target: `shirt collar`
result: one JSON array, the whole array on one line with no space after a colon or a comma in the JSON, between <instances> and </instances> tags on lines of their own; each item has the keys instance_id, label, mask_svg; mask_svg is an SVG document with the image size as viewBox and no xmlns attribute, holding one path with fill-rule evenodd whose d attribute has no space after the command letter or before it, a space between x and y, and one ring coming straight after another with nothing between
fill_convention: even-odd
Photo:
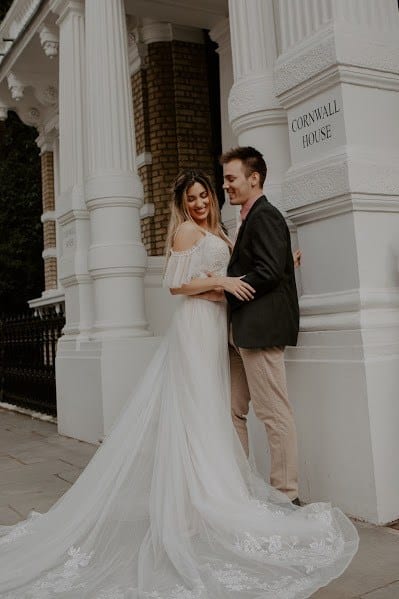
<instances>
[{"instance_id":1,"label":"shirt collar","mask_svg":"<svg viewBox=\"0 0 399 599\"><path fill-rule=\"evenodd\" d=\"M258 199L263 196L259 196L247 201L244 205L242 205L240 212L240 218L243 222L246 218L251 209Z\"/></svg>"}]
</instances>

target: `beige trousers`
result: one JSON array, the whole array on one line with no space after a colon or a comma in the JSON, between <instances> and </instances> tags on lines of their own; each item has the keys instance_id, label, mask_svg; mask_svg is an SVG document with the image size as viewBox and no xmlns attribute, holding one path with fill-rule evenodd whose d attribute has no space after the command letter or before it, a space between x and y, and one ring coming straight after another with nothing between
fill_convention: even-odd
<instances>
[{"instance_id":1,"label":"beige trousers","mask_svg":"<svg viewBox=\"0 0 399 599\"><path fill-rule=\"evenodd\" d=\"M271 485L287 495L292 500L298 497L297 438L292 408L288 400L283 349L277 347L262 349L250 349L238 348L232 343L231 334L229 347L231 371L232 416L234 425L247 456L249 451L247 424L247 417L251 400L256 416L265 424L271 457L271 468L270 481Z\"/></svg>"}]
</instances>

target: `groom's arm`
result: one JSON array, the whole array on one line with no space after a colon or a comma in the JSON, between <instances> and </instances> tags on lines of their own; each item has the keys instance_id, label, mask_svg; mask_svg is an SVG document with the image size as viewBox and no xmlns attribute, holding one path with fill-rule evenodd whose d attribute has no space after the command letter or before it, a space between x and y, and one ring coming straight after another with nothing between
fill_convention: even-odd
<instances>
[{"instance_id":1,"label":"groom's arm","mask_svg":"<svg viewBox=\"0 0 399 599\"><path fill-rule=\"evenodd\" d=\"M281 215L273 211L260 211L251 222L251 229L246 232L251 241L251 250L253 258L250 271L245 274L243 280L250 284L255 290L254 300L273 290L280 282L283 278L287 253L287 238L285 221ZM229 304L233 310L245 303L227 292L226 296Z\"/></svg>"}]
</instances>

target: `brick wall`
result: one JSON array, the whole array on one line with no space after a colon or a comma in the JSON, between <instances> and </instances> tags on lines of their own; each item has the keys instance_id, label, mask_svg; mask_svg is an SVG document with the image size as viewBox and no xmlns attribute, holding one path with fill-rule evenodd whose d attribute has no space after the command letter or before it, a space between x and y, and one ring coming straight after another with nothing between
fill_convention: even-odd
<instances>
[{"instance_id":1,"label":"brick wall","mask_svg":"<svg viewBox=\"0 0 399 599\"><path fill-rule=\"evenodd\" d=\"M42 192L42 197L43 213L55 210L54 173L53 158L53 152L47 151L41 155ZM44 258L45 291L57 288L57 258L48 256ZM46 220L43 224L43 243L44 249L56 248L56 224L55 220Z\"/></svg>"},{"instance_id":2,"label":"brick wall","mask_svg":"<svg viewBox=\"0 0 399 599\"><path fill-rule=\"evenodd\" d=\"M53 156L53 152L47 151L41 154L41 166L42 188L42 194L43 212L49 211L53 211L55 208L54 185L54 175Z\"/></svg>"},{"instance_id":3,"label":"brick wall","mask_svg":"<svg viewBox=\"0 0 399 599\"><path fill-rule=\"evenodd\" d=\"M142 239L149 255L163 255L169 216L170 188L173 180L180 169L184 167L200 167L213 175L212 148L212 140L209 113L209 96L205 49L203 45L185 42L174 41L149 44L146 67L132 77L132 84L135 119L136 145L137 153L150 152L152 156L152 164L143 166L138 170L144 186L145 201L155 205L155 215L142 220Z\"/></svg>"}]
</instances>

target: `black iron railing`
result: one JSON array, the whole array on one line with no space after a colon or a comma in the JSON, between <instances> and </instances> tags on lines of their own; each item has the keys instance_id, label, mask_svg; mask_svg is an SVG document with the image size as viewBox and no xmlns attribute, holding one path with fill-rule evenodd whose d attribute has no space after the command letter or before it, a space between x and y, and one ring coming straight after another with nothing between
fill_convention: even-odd
<instances>
[{"instance_id":1,"label":"black iron railing","mask_svg":"<svg viewBox=\"0 0 399 599\"><path fill-rule=\"evenodd\" d=\"M63 314L48 309L42 316L36 316L31 313L17 316L10 316L0 317L0 401L28 408L56 416L56 399L55 366L56 346L65 322Z\"/></svg>"}]
</instances>

